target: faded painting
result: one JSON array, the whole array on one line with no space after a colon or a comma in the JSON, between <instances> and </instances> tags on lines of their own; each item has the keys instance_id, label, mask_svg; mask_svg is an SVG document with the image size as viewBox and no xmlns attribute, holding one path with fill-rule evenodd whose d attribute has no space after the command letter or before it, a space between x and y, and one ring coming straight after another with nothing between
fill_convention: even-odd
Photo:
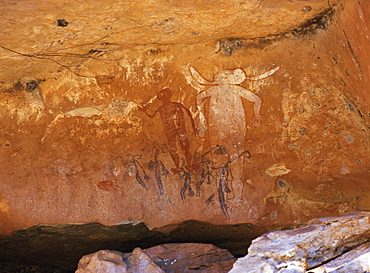
<instances>
[{"instance_id":1,"label":"faded painting","mask_svg":"<svg viewBox=\"0 0 370 273\"><path fill-rule=\"evenodd\" d=\"M231 70L224 70L215 75L213 81L209 81L202 76L194 67L190 67L190 72L194 80L199 84L206 87L206 89L198 93L196 101L199 113L201 132L205 131L211 147L218 145L226 147L230 158L235 158L245 150L245 141L247 130L247 119L242 99L246 100L253 103L253 108L254 116L252 120L253 124L257 126L260 124L260 111L262 103L262 99L252 91L239 85L246 80L259 80L269 76L277 71L279 67L260 75L252 78L247 78L243 69L239 68ZM208 100L208 109L204 106Z\"/></svg>"}]
</instances>

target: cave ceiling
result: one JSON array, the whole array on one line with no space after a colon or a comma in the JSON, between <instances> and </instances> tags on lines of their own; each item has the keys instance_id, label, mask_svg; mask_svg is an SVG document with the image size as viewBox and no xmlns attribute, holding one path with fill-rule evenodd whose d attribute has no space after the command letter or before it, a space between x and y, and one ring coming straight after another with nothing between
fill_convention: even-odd
<instances>
[{"instance_id":1,"label":"cave ceiling","mask_svg":"<svg viewBox=\"0 0 370 273\"><path fill-rule=\"evenodd\" d=\"M140 45L163 45L204 43L226 39L252 39L270 37L292 32L308 23L317 23L316 19L330 10L340 2L339 0L249 0L245 1L235 0L202 1L192 0L187 1L163 0L123 1L96 1L68 0L64 1L2 0L0 10L1 37L0 46L0 75L3 82L12 81L28 75L52 72L59 69L76 67L90 58L96 58L108 52L117 51Z\"/></svg>"}]
</instances>

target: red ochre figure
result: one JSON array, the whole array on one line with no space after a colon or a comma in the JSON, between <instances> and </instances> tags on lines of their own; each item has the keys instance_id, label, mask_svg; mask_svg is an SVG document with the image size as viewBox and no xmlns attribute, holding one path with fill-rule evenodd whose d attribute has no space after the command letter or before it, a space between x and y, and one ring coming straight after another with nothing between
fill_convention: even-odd
<instances>
[{"instance_id":1,"label":"red ochre figure","mask_svg":"<svg viewBox=\"0 0 370 273\"><path fill-rule=\"evenodd\" d=\"M194 132L195 134L197 130L190 110L181 103L177 102L172 102L171 99L173 92L170 88L164 88L157 92L156 98L162 102L162 104L152 115L146 112L150 105L150 104L144 105L138 109L144 112L148 117L153 118L159 112L162 122L164 132L167 136L169 148L171 155L176 167L170 170L174 173L179 173L183 170L180 166L180 157L177 150L177 144L178 142L185 156L186 162L185 168L190 171L196 167L192 165L192 155L190 151L190 142L186 130L185 116L184 112L188 115L191 121Z\"/></svg>"}]
</instances>

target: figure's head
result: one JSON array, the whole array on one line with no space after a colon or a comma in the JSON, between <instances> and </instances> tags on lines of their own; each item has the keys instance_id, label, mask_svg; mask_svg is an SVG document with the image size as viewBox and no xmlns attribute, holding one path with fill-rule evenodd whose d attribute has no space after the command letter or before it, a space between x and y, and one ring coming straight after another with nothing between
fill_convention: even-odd
<instances>
[{"instance_id":1,"label":"figure's head","mask_svg":"<svg viewBox=\"0 0 370 273\"><path fill-rule=\"evenodd\" d=\"M173 93L173 91L169 88L164 88L160 90L157 93L157 97L159 100L163 100L170 99L172 97Z\"/></svg>"},{"instance_id":2,"label":"figure's head","mask_svg":"<svg viewBox=\"0 0 370 273\"><path fill-rule=\"evenodd\" d=\"M225 70L215 75L214 79L214 83L219 84L239 84L245 81L246 80L246 76L244 71L240 68L236 68L238 69L230 70Z\"/></svg>"},{"instance_id":3,"label":"figure's head","mask_svg":"<svg viewBox=\"0 0 370 273\"><path fill-rule=\"evenodd\" d=\"M228 83L228 79L231 74L232 74L232 70L225 70L219 73L214 76L214 83L219 84L224 84L222 83L226 84Z\"/></svg>"}]
</instances>

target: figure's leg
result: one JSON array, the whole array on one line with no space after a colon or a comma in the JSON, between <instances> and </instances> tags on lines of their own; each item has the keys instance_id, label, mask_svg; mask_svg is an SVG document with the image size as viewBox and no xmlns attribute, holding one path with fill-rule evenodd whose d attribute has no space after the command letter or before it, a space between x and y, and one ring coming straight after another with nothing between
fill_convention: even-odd
<instances>
[{"instance_id":1,"label":"figure's leg","mask_svg":"<svg viewBox=\"0 0 370 273\"><path fill-rule=\"evenodd\" d=\"M181 148L184 153L186 161L186 166L184 167L188 170L193 170L198 168L198 166L192 165L192 154L190 150L190 142L187 136L186 131L184 131L179 134L179 136L180 144Z\"/></svg>"},{"instance_id":2,"label":"figure's leg","mask_svg":"<svg viewBox=\"0 0 370 273\"><path fill-rule=\"evenodd\" d=\"M183 146L183 149L186 160L187 166L190 166L192 163L192 153L190 151L190 144L188 139L187 138Z\"/></svg>"},{"instance_id":3,"label":"figure's leg","mask_svg":"<svg viewBox=\"0 0 370 273\"><path fill-rule=\"evenodd\" d=\"M168 141L169 147L169 148L171 156L175 164L176 168L173 168L170 170L174 173L180 173L182 170L182 168L180 168L180 157L177 152L177 148L176 139L172 139Z\"/></svg>"}]
</instances>

